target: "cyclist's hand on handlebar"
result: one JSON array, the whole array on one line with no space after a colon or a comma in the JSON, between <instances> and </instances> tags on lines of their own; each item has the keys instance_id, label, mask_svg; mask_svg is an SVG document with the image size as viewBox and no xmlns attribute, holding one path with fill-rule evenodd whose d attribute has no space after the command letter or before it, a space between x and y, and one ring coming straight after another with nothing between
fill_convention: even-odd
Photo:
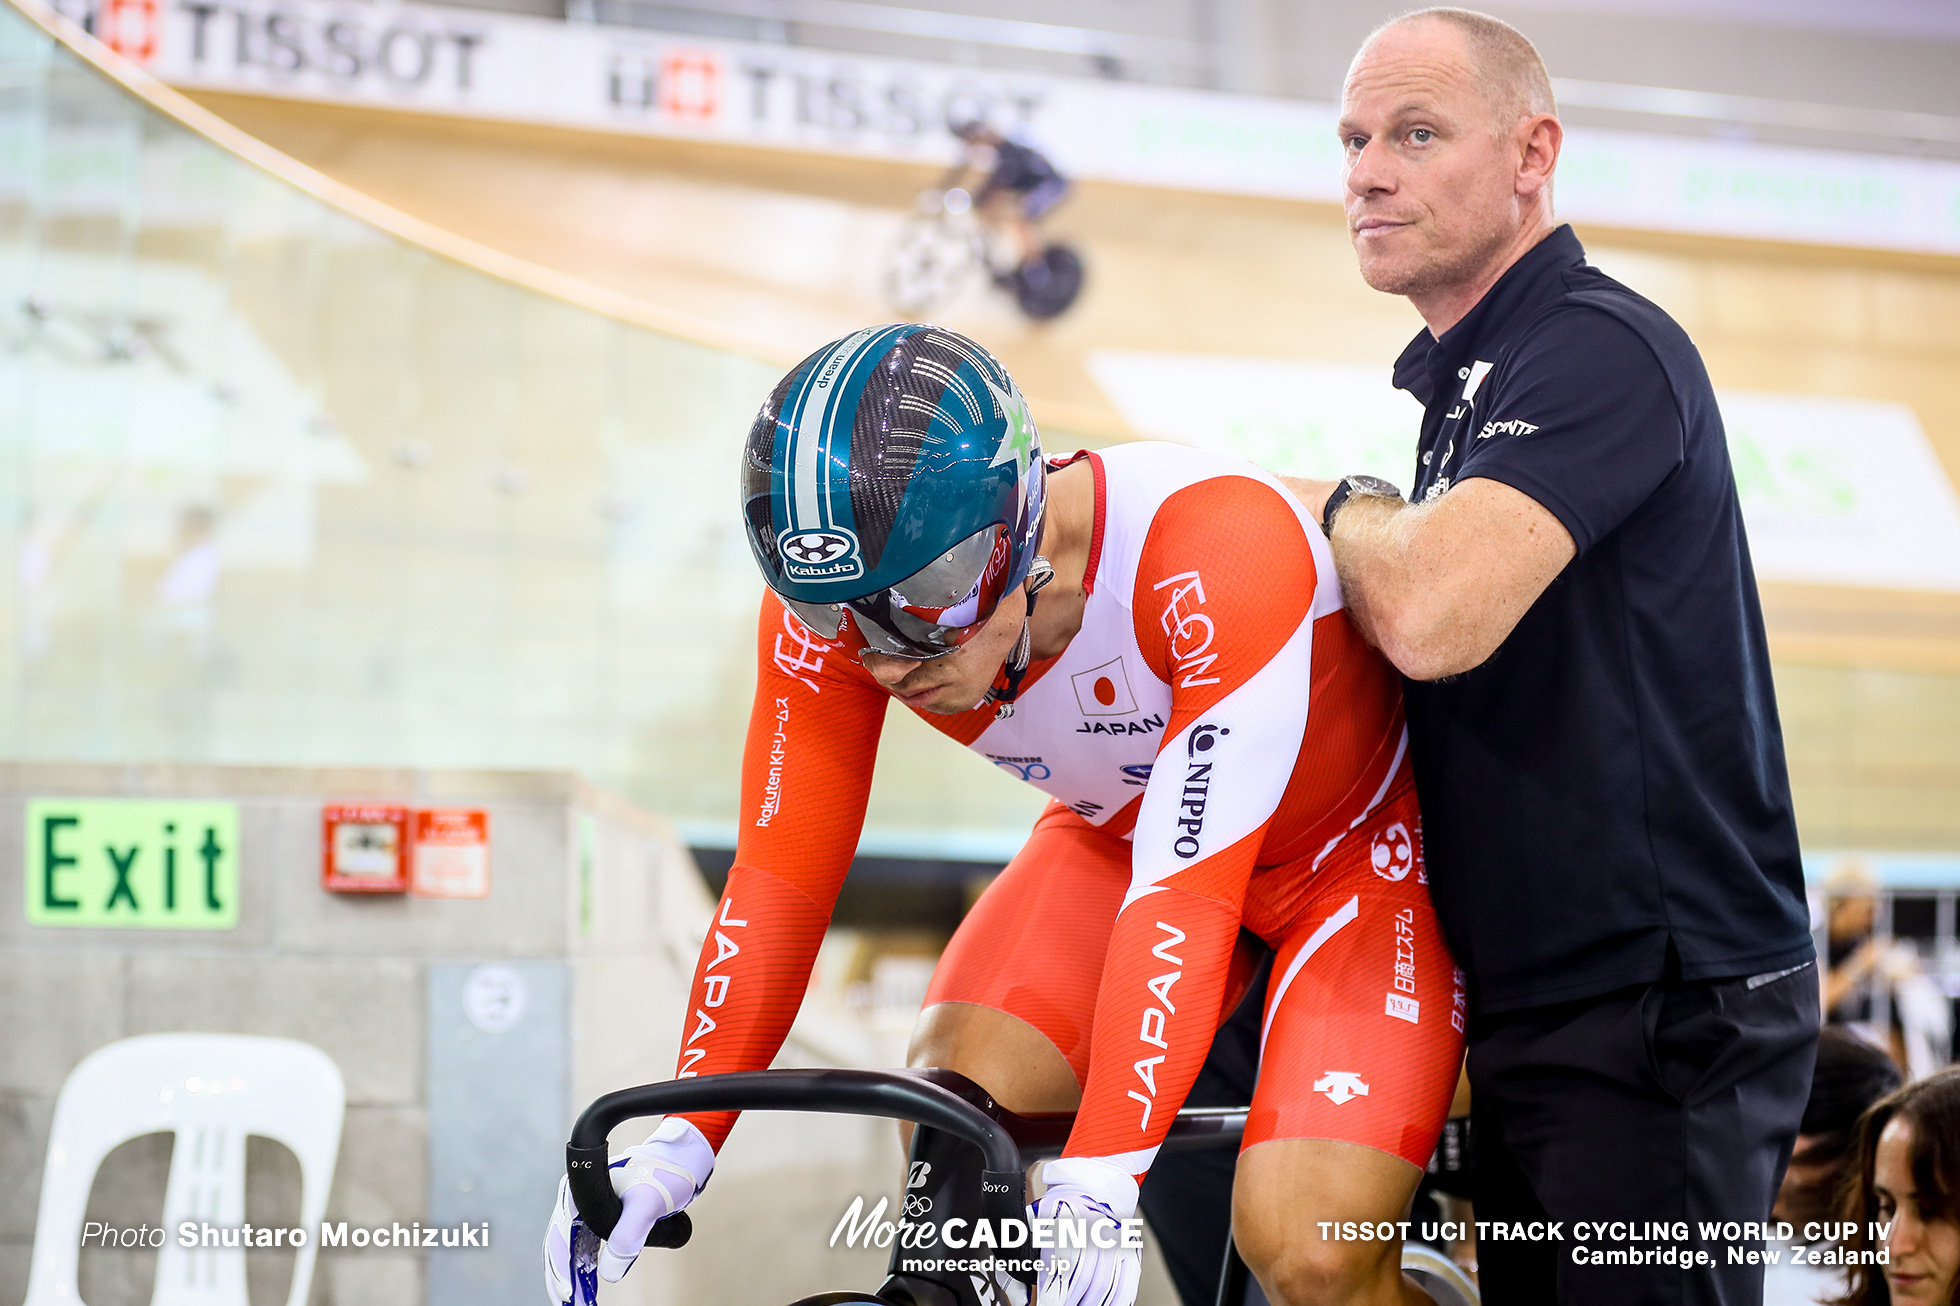
<instances>
[{"instance_id":1,"label":"cyclist's hand on handlebar","mask_svg":"<svg viewBox=\"0 0 1960 1306\"><path fill-rule=\"evenodd\" d=\"M1133 1306L1137 1294L1141 1265L1141 1250L1122 1248L1119 1229L1101 1229L1100 1240L1119 1244L1100 1248L1093 1237L1082 1240L1090 1244L1086 1248L1052 1247L1043 1250L1036 1306ZM1089 1222L1125 1220L1135 1215L1139 1189L1134 1177L1115 1166L1089 1158L1065 1158L1047 1163L1041 1171L1046 1190L1030 1209L1036 1219L1075 1219Z\"/></svg>"},{"instance_id":2,"label":"cyclist's hand on handlebar","mask_svg":"<svg viewBox=\"0 0 1960 1306\"><path fill-rule=\"evenodd\" d=\"M597 1249L596 1274L607 1282L617 1282L628 1271L655 1222L683 1210L707 1183L716 1158L712 1146L692 1123L671 1115L643 1142L610 1159L609 1174L615 1192L620 1198L624 1210L613 1232ZM557 1201L544 1244L545 1279L549 1299L560 1306L574 1303L574 1250L584 1226L573 1203L567 1180L561 1178Z\"/></svg>"}]
</instances>

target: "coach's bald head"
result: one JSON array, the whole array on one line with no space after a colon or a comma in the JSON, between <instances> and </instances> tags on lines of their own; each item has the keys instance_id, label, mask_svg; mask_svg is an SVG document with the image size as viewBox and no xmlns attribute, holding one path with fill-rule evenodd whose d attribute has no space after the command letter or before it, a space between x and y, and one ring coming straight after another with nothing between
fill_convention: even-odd
<instances>
[{"instance_id":1,"label":"coach's bald head","mask_svg":"<svg viewBox=\"0 0 1960 1306\"><path fill-rule=\"evenodd\" d=\"M1374 43L1398 29L1422 29L1431 34L1440 30L1456 39L1471 79L1490 104L1499 126L1506 131L1522 118L1539 114L1557 115L1556 102L1545 66L1534 45L1513 26L1489 15L1455 7L1432 7L1393 19L1374 30L1354 61L1358 65Z\"/></svg>"},{"instance_id":2,"label":"coach's bald head","mask_svg":"<svg viewBox=\"0 0 1960 1306\"><path fill-rule=\"evenodd\" d=\"M1475 11L1434 7L1395 20L1372 33L1356 55L1344 85L1340 132L1346 151L1346 207L1362 274L1378 290L1408 296L1438 335L1461 317L1511 263L1552 229L1550 182L1562 136L1548 74L1531 42L1509 25Z\"/></svg>"}]
</instances>

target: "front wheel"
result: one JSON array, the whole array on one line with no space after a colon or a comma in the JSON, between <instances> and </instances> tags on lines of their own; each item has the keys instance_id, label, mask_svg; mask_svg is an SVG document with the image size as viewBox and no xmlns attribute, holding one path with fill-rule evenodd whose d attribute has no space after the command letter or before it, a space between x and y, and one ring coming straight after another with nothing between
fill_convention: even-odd
<instances>
[{"instance_id":1,"label":"front wheel","mask_svg":"<svg viewBox=\"0 0 1960 1306\"><path fill-rule=\"evenodd\" d=\"M944 214L916 215L905 222L888 255L883 286L887 301L896 311L909 316L920 315L948 299L977 262L971 232Z\"/></svg>"},{"instance_id":2,"label":"front wheel","mask_svg":"<svg viewBox=\"0 0 1960 1306\"><path fill-rule=\"evenodd\" d=\"M1425 1244L1405 1243L1402 1250L1402 1270L1409 1277L1440 1306L1480 1306L1479 1288L1453 1260Z\"/></svg>"}]
</instances>

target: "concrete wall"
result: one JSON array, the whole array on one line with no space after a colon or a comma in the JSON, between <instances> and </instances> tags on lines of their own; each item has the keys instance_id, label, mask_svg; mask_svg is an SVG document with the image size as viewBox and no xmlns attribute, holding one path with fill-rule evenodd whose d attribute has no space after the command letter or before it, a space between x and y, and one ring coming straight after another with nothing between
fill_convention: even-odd
<instances>
[{"instance_id":1,"label":"concrete wall","mask_svg":"<svg viewBox=\"0 0 1960 1306\"><path fill-rule=\"evenodd\" d=\"M489 1219L490 1253L350 1250L321 1253L310 1300L320 1306L400 1302L534 1303L540 1290L536 1251L571 1118L601 1091L670 1076L688 981L711 904L690 860L662 823L564 774L0 765L0 903L23 903L24 802L30 798L121 797L225 799L240 809L240 916L235 930L206 932L29 928L18 906L0 911L0 1263L0 1303L23 1297L54 1099L69 1072L86 1054L120 1037L167 1030L295 1037L321 1048L341 1067L349 1104L327 1219L359 1226ZM786 1299L823 1288L875 1283L883 1257L828 1252L823 1243L852 1194L882 1192L900 1165L892 1129L880 1121L783 1116L750 1118L726 1148L694 1247L650 1258L609 1301L654 1303ZM329 895L319 888L321 804L348 800L483 807L490 815L492 894L480 902ZM159 1221L170 1154L167 1135L126 1143L99 1174L88 1217L119 1225ZM470 1028L457 997L471 968L503 964L522 976L531 1000L516 1027L495 1035ZM891 1056L817 1004L801 1021L781 1064L868 1064ZM248 1219L291 1224L298 1214L298 1166L288 1151L260 1140L249 1149ZM85 1251L81 1287L90 1306L148 1302L155 1253ZM255 1301L284 1300L291 1256L254 1252L248 1266ZM627 1125L615 1142L644 1137L645 1125Z\"/></svg>"}]
</instances>

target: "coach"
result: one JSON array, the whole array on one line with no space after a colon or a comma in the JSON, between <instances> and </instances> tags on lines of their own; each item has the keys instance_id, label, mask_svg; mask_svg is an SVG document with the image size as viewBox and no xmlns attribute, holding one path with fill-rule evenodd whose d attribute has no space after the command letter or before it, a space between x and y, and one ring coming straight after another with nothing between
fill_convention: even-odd
<instances>
[{"instance_id":1,"label":"coach","mask_svg":"<svg viewBox=\"0 0 1960 1306\"><path fill-rule=\"evenodd\" d=\"M1818 1023L1818 987L1763 625L1720 415L1697 349L1662 310L1587 265L1574 232L1552 222L1552 180L1563 137L1544 67L1532 45L1505 23L1467 11L1436 8L1376 31L1357 55L1344 85L1345 209L1363 277L1376 290L1406 296L1428 324L1397 361L1393 381L1425 405L1412 502L1370 477L1299 487L1328 528L1351 614L1406 677L1407 713L1433 896L1471 992L1470 1054L1478 1220L1567 1221L1567 1243L1482 1240L1484 1298L1495 1303L1759 1303L1761 1269L1732 1265L1718 1244L1709 1269L1579 1265L1569 1222L1766 1219L1805 1104Z\"/></svg>"}]
</instances>

